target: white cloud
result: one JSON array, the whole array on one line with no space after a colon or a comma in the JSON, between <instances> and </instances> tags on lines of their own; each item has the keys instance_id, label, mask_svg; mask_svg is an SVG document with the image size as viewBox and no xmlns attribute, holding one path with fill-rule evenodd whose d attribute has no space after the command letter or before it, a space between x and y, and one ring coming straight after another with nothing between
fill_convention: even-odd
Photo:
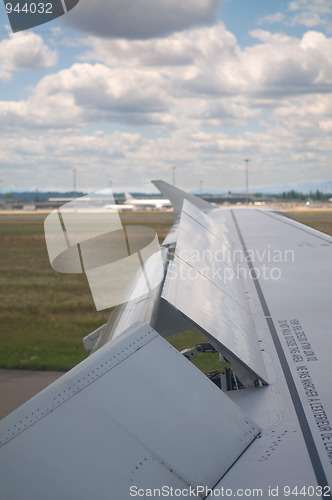
<instances>
[{"instance_id":1,"label":"white cloud","mask_svg":"<svg viewBox=\"0 0 332 500\"><path fill-rule=\"evenodd\" d=\"M301 39L259 29L251 32L254 43L241 50L236 38L220 23L212 27L197 28L175 33L167 38L150 40L100 39L93 37L88 38L91 49L70 67L42 78L25 101L0 102L0 116L3 132L0 138L0 162L7 165L21 177L21 185L31 185L33 172L36 184L57 186L64 189L71 185L71 168L78 168L82 189L103 188L102 179L111 178L117 186L139 183L156 175L171 179L170 166L179 164L178 181L188 186L197 185L202 177L206 186L216 184L232 188L242 185L243 158L251 158L251 183L259 185L272 183L283 183L284 174L290 182L296 182L304 170L307 174L306 180L314 180L318 166L328 179L329 160L332 150L330 135L332 115L331 93L332 87L332 40L318 31L308 31ZM123 132L113 132L116 127Z\"/></svg>"},{"instance_id":2,"label":"white cloud","mask_svg":"<svg viewBox=\"0 0 332 500\"><path fill-rule=\"evenodd\" d=\"M201 28L178 33L157 42L151 40L139 41L90 39L92 48L85 56L102 62L94 63L76 63L69 68L43 78L26 101L12 102L0 102L0 116L5 130L28 129L32 135L34 129L76 130L100 124L123 124L130 127L153 126L155 138L166 129L175 137L173 130L186 130L190 135L201 129L235 126L259 126L257 120L267 112L272 119L281 122L290 116L303 118L302 112L311 113L309 102L318 107L317 116L328 120L329 110L325 111L317 92L331 91L332 75L332 41L319 32L308 32L300 39L259 30L250 33L259 42L241 51L234 38L221 23L211 28Z\"/></svg>"},{"instance_id":3,"label":"white cloud","mask_svg":"<svg viewBox=\"0 0 332 500\"><path fill-rule=\"evenodd\" d=\"M332 132L332 119L328 119L330 120L321 120L319 123L319 127L323 130L327 132Z\"/></svg>"},{"instance_id":4,"label":"white cloud","mask_svg":"<svg viewBox=\"0 0 332 500\"><path fill-rule=\"evenodd\" d=\"M135 0L135 2L128 0L95 0L91 2L80 2L75 8L75 12L70 12L63 18L63 22L73 28L87 33L109 38L120 37L130 39L146 39L168 35L173 32L189 28L189 27L211 23L216 20L217 12L222 0L192 0L188 2L180 2L176 0Z\"/></svg>"},{"instance_id":5,"label":"white cloud","mask_svg":"<svg viewBox=\"0 0 332 500\"><path fill-rule=\"evenodd\" d=\"M171 165L178 165L177 177L180 186L196 187L202 178L205 186L217 186L230 188L241 187L243 180L243 158L250 158L250 187L277 184L296 182L300 179L317 180L317 171L327 179L330 173L330 156L332 148L329 127L331 116L326 108L326 117L323 121L318 111L316 116L299 116L300 103L288 103L294 106L288 116L277 116L261 125L261 130L251 130L247 126L245 131L235 133L231 131L202 130L199 123L190 121L166 136L144 136L140 133L115 132L111 133L81 131L80 135L70 130L40 130L38 134L33 133L21 135L7 132L0 137L0 162L8 164L11 174L3 178L4 184L9 184L10 176L19 176L21 186L27 187L36 186L55 187L59 189L72 189L72 169L76 168L78 172L78 189L98 189L106 186L111 178L115 190L125 186L136 186L139 190L144 188L143 183L156 176L171 180Z\"/></svg>"},{"instance_id":6,"label":"white cloud","mask_svg":"<svg viewBox=\"0 0 332 500\"><path fill-rule=\"evenodd\" d=\"M282 107L284 99L295 94L302 95L332 91L332 40L317 32L309 31L300 39L261 30L251 31L251 36L257 39L257 43L243 50L238 47L235 37L221 23L211 28L201 28L174 34L166 39L141 41L89 39L92 47L84 57L93 61L76 63L69 68L43 78L36 86L27 100L18 102L0 102L0 117L7 127L77 128L98 123L121 123L130 126L152 125L161 128L172 129L191 119L198 125L217 127L235 124L244 126L250 119L260 116L263 106Z\"/></svg>"},{"instance_id":7,"label":"white cloud","mask_svg":"<svg viewBox=\"0 0 332 500\"><path fill-rule=\"evenodd\" d=\"M276 23L281 23L285 21L286 19L286 15L280 12L277 12L277 13L270 15L268 15L264 17L258 21L258 24L261 25L265 23L271 24Z\"/></svg>"},{"instance_id":8,"label":"white cloud","mask_svg":"<svg viewBox=\"0 0 332 500\"><path fill-rule=\"evenodd\" d=\"M297 0L291 1L288 5L288 9L291 11L305 10L318 13L323 14L331 13L332 9L330 0Z\"/></svg>"},{"instance_id":9,"label":"white cloud","mask_svg":"<svg viewBox=\"0 0 332 500\"><path fill-rule=\"evenodd\" d=\"M44 68L53 66L57 61L57 53L55 50L51 50L44 42L42 37L32 32L19 32L21 33L11 34L9 38L5 39L0 42L0 79L5 80L10 79L12 71L20 71L38 68Z\"/></svg>"},{"instance_id":10,"label":"white cloud","mask_svg":"<svg viewBox=\"0 0 332 500\"><path fill-rule=\"evenodd\" d=\"M312 94L314 95L301 96L287 100L278 108L273 113L279 118L284 118L288 121L292 119L302 124L305 122L312 125L316 124L321 120L325 120L332 116L332 100L330 94Z\"/></svg>"},{"instance_id":11,"label":"white cloud","mask_svg":"<svg viewBox=\"0 0 332 500\"><path fill-rule=\"evenodd\" d=\"M83 43L91 45L91 49L80 57L82 59L95 59L109 65L123 66L166 67L178 67L196 64L199 59L211 63L218 59L228 58L234 54L238 49L235 36L226 29L221 22L211 28L207 27L192 29L173 34L166 38L147 40L127 40L123 38L108 40L97 37L91 37Z\"/></svg>"},{"instance_id":12,"label":"white cloud","mask_svg":"<svg viewBox=\"0 0 332 500\"><path fill-rule=\"evenodd\" d=\"M326 37L322 33L310 31L300 39L280 33L273 34L264 30L256 30L249 33L260 42L244 50L240 49L234 36L220 23L216 26L185 31L160 40L131 41L122 39L106 40L91 37L88 41L91 45L91 49L81 57L102 62L115 67L138 68L153 68L169 82L169 92L175 94L175 88L181 96L192 94L229 95L269 94L279 98L279 94L287 95L298 91L311 93L319 83L329 84L332 64L332 40Z\"/></svg>"},{"instance_id":13,"label":"white cloud","mask_svg":"<svg viewBox=\"0 0 332 500\"><path fill-rule=\"evenodd\" d=\"M292 25L296 25L299 24L308 27L313 27L318 26L322 24L322 20L319 14L318 13L314 13L307 11L298 14L293 17L291 23Z\"/></svg>"},{"instance_id":14,"label":"white cloud","mask_svg":"<svg viewBox=\"0 0 332 500\"><path fill-rule=\"evenodd\" d=\"M288 4L288 8L283 12L278 12L274 14L266 16L259 20L258 24L261 25L265 23L271 24L272 23L281 23L287 26L294 26L301 25L310 28L321 26L327 27L327 31L331 31L331 23L332 5L330 0L295 0L297 1L292 1Z\"/></svg>"},{"instance_id":15,"label":"white cloud","mask_svg":"<svg viewBox=\"0 0 332 500\"><path fill-rule=\"evenodd\" d=\"M78 128L96 122L120 122L139 125L150 124L173 127L175 120L167 114L169 97L161 85L161 80L156 72L149 72L137 70L113 69L100 64L93 65L86 63L75 64L70 68L55 74L44 77L35 88L31 97L25 101L17 102L0 102L0 116L2 121L7 127L70 128Z\"/></svg>"},{"instance_id":16,"label":"white cloud","mask_svg":"<svg viewBox=\"0 0 332 500\"><path fill-rule=\"evenodd\" d=\"M19 174L20 185L28 187L40 185L60 189L72 189L72 169L77 168L78 189L96 189L105 187L112 178L114 190L127 186L135 186L140 189L144 188L143 183L156 176L171 180L171 165L178 165L177 178L180 186L196 187L202 178L205 186L217 186L230 188L241 187L244 179L243 168L243 158L250 157L250 187L274 183L296 182L303 177L304 168L307 174L304 180L317 180L317 168L328 179L330 170L329 156L332 148L330 134L309 123L305 124L297 118L288 117L286 120L281 118L274 123L266 123L263 131L246 131L237 133L216 131L210 132L194 129L192 125L174 131L167 137L145 137L139 133L124 133L116 132L107 134L102 132L79 134L69 131L65 134L61 131L56 132L42 131L37 135L18 139L15 135L3 135L0 140L0 161L10 165L11 175Z\"/></svg>"},{"instance_id":17,"label":"white cloud","mask_svg":"<svg viewBox=\"0 0 332 500\"><path fill-rule=\"evenodd\" d=\"M242 55L242 70L247 73L252 91L276 97L298 94L314 93L323 90L331 92L332 76L331 70L332 56L332 39L328 39L322 33L309 32L304 35L301 40L281 34L273 34L260 30L251 32L252 36L262 41L264 43L247 48Z\"/></svg>"}]
</instances>

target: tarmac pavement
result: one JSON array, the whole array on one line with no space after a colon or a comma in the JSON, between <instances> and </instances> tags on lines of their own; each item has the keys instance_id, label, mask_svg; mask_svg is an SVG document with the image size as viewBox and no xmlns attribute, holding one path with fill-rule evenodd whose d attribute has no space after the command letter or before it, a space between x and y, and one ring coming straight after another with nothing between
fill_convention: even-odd
<instances>
[{"instance_id":1,"label":"tarmac pavement","mask_svg":"<svg viewBox=\"0 0 332 500\"><path fill-rule=\"evenodd\" d=\"M64 374L66 372L52 371L17 370L12 370L0 369L0 419L2 419L32 397Z\"/></svg>"}]
</instances>

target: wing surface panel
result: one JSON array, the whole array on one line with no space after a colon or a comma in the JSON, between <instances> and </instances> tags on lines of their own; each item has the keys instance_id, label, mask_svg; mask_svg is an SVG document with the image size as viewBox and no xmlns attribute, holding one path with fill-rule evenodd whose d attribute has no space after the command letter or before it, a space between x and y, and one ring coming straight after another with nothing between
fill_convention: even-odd
<instances>
[{"instance_id":1,"label":"wing surface panel","mask_svg":"<svg viewBox=\"0 0 332 500\"><path fill-rule=\"evenodd\" d=\"M130 499L130 486L148 488L165 486L181 488L203 484L212 487L256 437L260 429L235 404L177 351L151 328L144 324L136 324L119 338L101 348L74 369L6 418L0 424L2 443L0 450L0 494L7 500L22 498L29 500L57 500L61 498L77 498L81 500L118 498ZM219 417L209 420L209 432L202 432L207 409Z\"/></svg>"},{"instance_id":2,"label":"wing surface panel","mask_svg":"<svg viewBox=\"0 0 332 500\"><path fill-rule=\"evenodd\" d=\"M322 490L329 497L328 483L332 484L332 401L329 381L332 375L331 353L332 349L331 324L332 268L331 237L273 212L244 209L222 209L210 211L209 215L215 222L220 218L225 219L230 231L228 237L237 252L235 258L236 268L242 278L252 317L259 340L269 385L262 388L227 392L228 396L232 399L261 426L260 439L255 441L238 460L217 485L215 489L230 487L233 492L238 488L263 488L261 498L271 498L269 487L280 488L276 496L285 498L283 487L288 486L292 488L310 487L309 496L314 492L317 497ZM213 310L214 297L205 293L201 288L201 304L197 303L197 308ZM173 284L174 295L188 307L182 292L192 293L189 287L185 290L182 284Z\"/></svg>"},{"instance_id":3,"label":"wing surface panel","mask_svg":"<svg viewBox=\"0 0 332 500\"><path fill-rule=\"evenodd\" d=\"M321 384L321 394L325 394L327 407L332 413L332 403L329 390L325 381L332 377L332 366L330 355L332 344L331 330L332 316L331 300L332 294L332 238L315 231L307 231L305 226L294 224L289 220L275 215L271 218L263 213L256 213L252 219L243 211L236 211L235 216L245 243L251 255L251 261L255 265L262 295L261 301L264 301L272 318L285 352L286 357L298 378L299 367L305 365ZM268 233L268 245L261 235ZM265 265L265 280L263 273Z\"/></svg>"},{"instance_id":4,"label":"wing surface panel","mask_svg":"<svg viewBox=\"0 0 332 500\"><path fill-rule=\"evenodd\" d=\"M239 391L230 395L262 428L260 443L274 451L260 456L260 450L256 443L246 454L246 459L241 458L223 480L223 485L227 484L252 486L259 483L266 489L264 498L268 498L267 488L273 479L273 470L277 470L281 479L274 484L294 486L326 486L332 482L332 401L329 382L332 376L332 367L330 356L332 345L330 330L332 315L330 304L332 294L331 237L281 216L269 212L237 209L232 212L229 223L232 231L236 231L244 251L243 270L247 266L246 290L251 304L255 303L256 310L260 309L263 320L257 313L253 315L256 328L260 330L261 343L270 385L262 390L263 397L254 391ZM296 451L298 458L291 461L293 482L284 468L279 450L283 450L284 455L290 456ZM249 463L252 468L264 472L259 480L254 480L247 467ZM281 395L284 403L275 399L276 394ZM276 414L281 416L279 424L275 420ZM274 438L278 434L282 447ZM232 217L235 228L231 227ZM309 456L310 464L306 465Z\"/></svg>"}]
</instances>

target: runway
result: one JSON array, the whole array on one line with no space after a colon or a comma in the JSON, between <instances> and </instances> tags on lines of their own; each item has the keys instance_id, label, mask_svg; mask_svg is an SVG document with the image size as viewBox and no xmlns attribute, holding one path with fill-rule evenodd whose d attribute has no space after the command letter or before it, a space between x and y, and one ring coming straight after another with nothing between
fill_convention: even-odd
<instances>
[{"instance_id":1,"label":"runway","mask_svg":"<svg viewBox=\"0 0 332 500\"><path fill-rule=\"evenodd\" d=\"M53 371L16 370L12 370L0 369L0 419L2 419L47 386L57 379L62 376L65 372Z\"/></svg>"}]
</instances>

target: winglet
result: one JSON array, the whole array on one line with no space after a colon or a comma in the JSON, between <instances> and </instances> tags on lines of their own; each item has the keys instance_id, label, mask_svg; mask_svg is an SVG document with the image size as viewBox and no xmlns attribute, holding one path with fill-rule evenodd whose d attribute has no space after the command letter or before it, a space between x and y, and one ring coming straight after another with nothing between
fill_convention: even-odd
<instances>
[{"instance_id":1,"label":"winglet","mask_svg":"<svg viewBox=\"0 0 332 500\"><path fill-rule=\"evenodd\" d=\"M191 203L197 207L205 213L210 211L216 207L198 197L184 191L164 181L160 180L151 181L164 196L170 200L174 208L174 217L177 218L181 211L184 199L188 200Z\"/></svg>"}]
</instances>

